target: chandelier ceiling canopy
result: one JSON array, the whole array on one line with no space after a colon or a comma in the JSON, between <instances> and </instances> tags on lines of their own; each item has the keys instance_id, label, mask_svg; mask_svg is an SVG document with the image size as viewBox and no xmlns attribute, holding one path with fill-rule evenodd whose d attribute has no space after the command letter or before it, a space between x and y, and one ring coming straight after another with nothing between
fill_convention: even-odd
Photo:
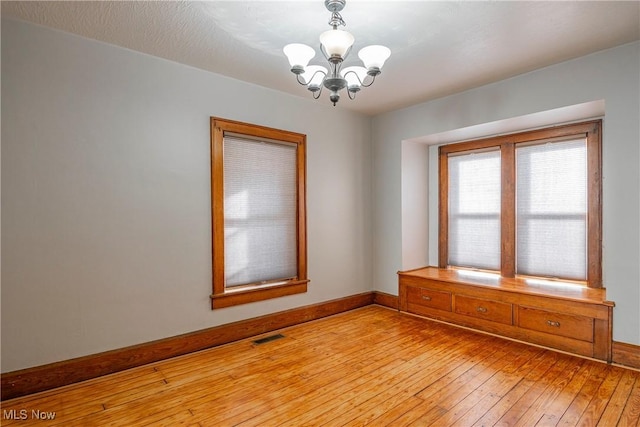
<instances>
[{"instance_id":1,"label":"chandelier ceiling canopy","mask_svg":"<svg viewBox=\"0 0 640 427\"><path fill-rule=\"evenodd\" d=\"M346 25L340 13L345 6L346 0L325 0L325 6L332 14L328 24L333 28L319 35L320 45L320 50L327 61L328 68L320 65L309 65L310 61L317 55L313 48L304 44L294 43L286 45L283 50L289 61L292 71L296 76L298 82L312 92L314 99L319 98L323 88L329 89L330 93L329 98L335 107L340 98L340 91L346 88L350 99L354 99L357 93L361 88L370 86L381 72L381 68L390 55L390 49L380 45L373 45L362 48L357 54L364 66L351 66L342 68L343 62L348 56L355 41L354 35L337 27Z\"/></svg>"}]
</instances>

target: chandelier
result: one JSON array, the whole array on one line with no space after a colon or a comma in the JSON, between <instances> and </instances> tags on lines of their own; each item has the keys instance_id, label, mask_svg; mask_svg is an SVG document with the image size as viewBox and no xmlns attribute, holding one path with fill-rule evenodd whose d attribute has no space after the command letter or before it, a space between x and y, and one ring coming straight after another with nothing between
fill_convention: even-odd
<instances>
[{"instance_id":1,"label":"chandelier","mask_svg":"<svg viewBox=\"0 0 640 427\"><path fill-rule=\"evenodd\" d=\"M379 45L373 45L362 48L357 54L365 66L350 66L342 69L343 61L348 57L355 39L349 32L337 28L346 24L339 12L343 10L346 0L325 0L325 6L332 14L328 24L333 28L320 34L320 50L329 63L329 69L319 65L308 65L310 61L316 54L315 50L308 45L297 43L289 44L282 49L290 62L291 70L296 76L298 82L312 92L314 99L318 99L324 87L330 91L329 98L335 107L340 98L339 91L346 88L350 99L354 99L361 87L369 87L381 72L381 68L391 52L387 47Z\"/></svg>"}]
</instances>

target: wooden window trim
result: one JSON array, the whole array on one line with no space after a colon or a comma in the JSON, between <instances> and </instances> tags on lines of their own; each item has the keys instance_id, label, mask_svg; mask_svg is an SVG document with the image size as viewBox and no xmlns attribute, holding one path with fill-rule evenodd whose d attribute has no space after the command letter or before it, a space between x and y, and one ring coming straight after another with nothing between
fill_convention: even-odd
<instances>
[{"instance_id":1,"label":"wooden window trim","mask_svg":"<svg viewBox=\"0 0 640 427\"><path fill-rule=\"evenodd\" d=\"M307 274L306 211L306 135L298 133L214 117L211 117L211 190L212 216L212 273L213 291L211 295L212 309L221 308L306 292L308 283ZM224 136L226 132L296 144L297 192L297 254L298 276L290 280L262 285L248 285L229 290L225 286L224 251L224 174L223 163L224 155L223 144Z\"/></svg>"},{"instance_id":2,"label":"wooden window trim","mask_svg":"<svg viewBox=\"0 0 640 427\"><path fill-rule=\"evenodd\" d=\"M502 195L501 218L501 277L515 277L516 244L515 239L516 234L515 203L516 194L515 179L515 149L517 144L581 135L586 135L587 143L587 186L588 190L587 237L587 286L593 288L602 288L602 187L602 120L584 122L518 133L440 146L439 154L439 268L448 268L448 155L467 151L499 147L501 154L502 169L501 186Z\"/></svg>"}]
</instances>

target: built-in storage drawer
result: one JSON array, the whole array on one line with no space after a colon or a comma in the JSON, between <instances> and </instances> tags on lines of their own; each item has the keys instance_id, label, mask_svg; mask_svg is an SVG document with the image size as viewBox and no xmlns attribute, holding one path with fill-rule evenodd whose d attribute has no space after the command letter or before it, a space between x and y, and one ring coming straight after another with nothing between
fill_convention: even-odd
<instances>
[{"instance_id":1,"label":"built-in storage drawer","mask_svg":"<svg viewBox=\"0 0 640 427\"><path fill-rule=\"evenodd\" d=\"M421 306L447 311L451 311L452 304L451 303L451 293L447 292L431 290L432 289L409 286L407 289L407 299L410 304L417 304Z\"/></svg>"},{"instance_id":2,"label":"built-in storage drawer","mask_svg":"<svg viewBox=\"0 0 640 427\"><path fill-rule=\"evenodd\" d=\"M508 303L469 297L461 295L455 295L455 312L464 315L479 318L509 325L513 324L513 309L512 304Z\"/></svg>"},{"instance_id":3,"label":"built-in storage drawer","mask_svg":"<svg viewBox=\"0 0 640 427\"><path fill-rule=\"evenodd\" d=\"M594 319L589 317L560 313L523 306L518 306L518 326L528 329L547 333L589 342L593 342L594 338Z\"/></svg>"},{"instance_id":4,"label":"built-in storage drawer","mask_svg":"<svg viewBox=\"0 0 640 427\"><path fill-rule=\"evenodd\" d=\"M399 273L399 310L450 323L565 351L610 362L612 358L612 319L614 303L606 300L606 293L604 288L569 287L549 285L542 288L522 278L507 278L496 276L486 281L481 274L479 279L465 271L449 268L427 267Z\"/></svg>"}]
</instances>

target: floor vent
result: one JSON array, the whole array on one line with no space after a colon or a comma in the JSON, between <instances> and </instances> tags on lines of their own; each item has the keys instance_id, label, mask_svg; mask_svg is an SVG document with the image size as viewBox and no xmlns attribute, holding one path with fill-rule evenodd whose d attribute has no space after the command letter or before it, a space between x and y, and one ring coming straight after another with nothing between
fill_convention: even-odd
<instances>
[{"instance_id":1,"label":"floor vent","mask_svg":"<svg viewBox=\"0 0 640 427\"><path fill-rule=\"evenodd\" d=\"M276 334L274 335L273 335L258 339L254 341L253 342L253 343L258 344L262 344L273 341L279 339L284 338L284 335L280 334Z\"/></svg>"}]
</instances>

